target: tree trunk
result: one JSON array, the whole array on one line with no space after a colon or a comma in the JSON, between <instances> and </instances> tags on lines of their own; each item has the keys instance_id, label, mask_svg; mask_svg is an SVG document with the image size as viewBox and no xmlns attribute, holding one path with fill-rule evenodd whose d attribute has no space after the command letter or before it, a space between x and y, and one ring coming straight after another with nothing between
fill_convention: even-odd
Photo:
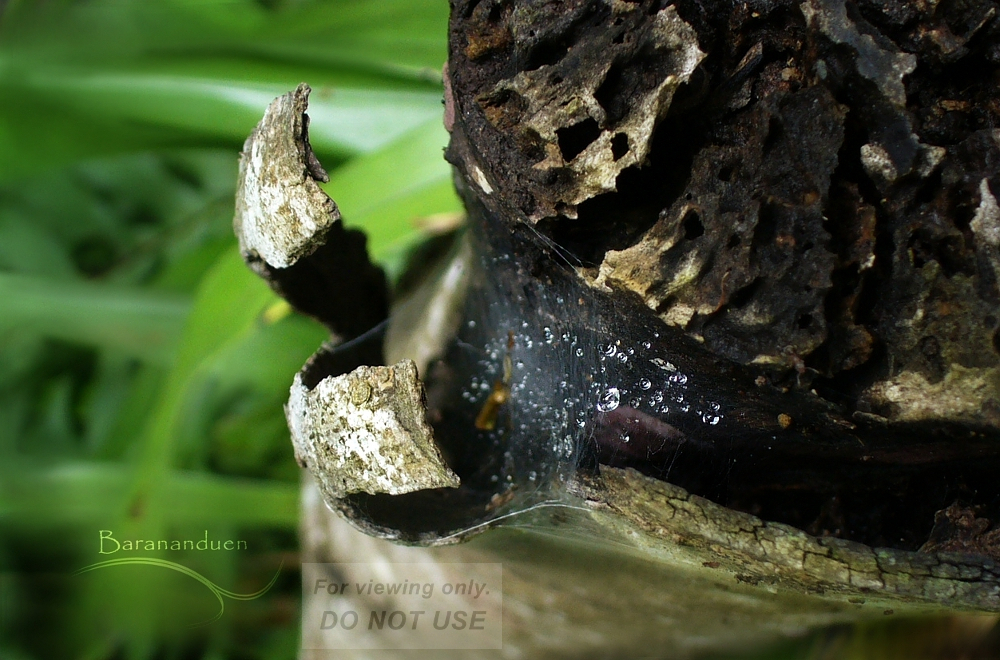
<instances>
[{"instance_id":1,"label":"tree trunk","mask_svg":"<svg viewBox=\"0 0 1000 660\"><path fill-rule=\"evenodd\" d=\"M422 286L395 296L386 331L364 332L384 317L384 279L312 180L326 176L308 148L305 86L275 102L245 149L236 225L246 259L298 308L326 322L336 336L298 375L287 410L297 455L314 477L304 485L304 547L309 561L502 561L506 653L534 657L617 654L677 657L757 645L823 625L899 615L1000 611L1000 531L992 528L1000 513L1000 358L998 345L1000 226L996 76L1000 53L1000 20L993 2L910 3L822 0L790 2L453 1L445 112L457 185L468 210L468 229ZM308 616L344 605L346 596L307 595L304 641L321 647L327 634ZM324 501L358 529L385 540L368 539L328 513Z\"/></svg>"}]
</instances>

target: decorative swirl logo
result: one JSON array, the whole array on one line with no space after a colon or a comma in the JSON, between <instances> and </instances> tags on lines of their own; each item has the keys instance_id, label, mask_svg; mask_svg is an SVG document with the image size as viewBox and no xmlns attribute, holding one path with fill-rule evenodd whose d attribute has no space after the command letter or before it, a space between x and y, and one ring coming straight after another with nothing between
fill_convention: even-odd
<instances>
[{"instance_id":1,"label":"decorative swirl logo","mask_svg":"<svg viewBox=\"0 0 1000 660\"><path fill-rule=\"evenodd\" d=\"M215 596L218 601L220 609L212 619L193 625L195 626L206 625L217 621L223 616L225 607L225 598L244 601L253 600L262 596L270 590L275 583L280 573L283 563L268 584L258 591L248 594L241 594L222 588L197 572L183 565L171 561L155 558L129 557L102 561L79 569L75 574L79 575L96 570L113 566L128 565L144 565L157 566L179 572L196 580L208 588Z\"/></svg>"}]
</instances>

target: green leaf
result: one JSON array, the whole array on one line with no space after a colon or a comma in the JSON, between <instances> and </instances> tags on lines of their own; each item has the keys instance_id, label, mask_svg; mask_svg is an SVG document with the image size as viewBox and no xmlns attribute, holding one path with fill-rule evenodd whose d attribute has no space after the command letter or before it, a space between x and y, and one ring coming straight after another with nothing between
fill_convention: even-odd
<instances>
[{"instance_id":1,"label":"green leaf","mask_svg":"<svg viewBox=\"0 0 1000 660\"><path fill-rule=\"evenodd\" d=\"M5 466L0 495L0 518L23 525L36 521L50 528L54 525L67 525L92 531L95 547L97 542L97 528L120 529L113 513L130 488L132 477L129 467L119 464L74 462L47 469L20 466L15 476L9 466ZM293 529L297 523L298 485L270 481L239 479L201 473L173 472L166 479L162 493L172 504L163 514L165 527L217 525L244 527L278 527Z\"/></svg>"},{"instance_id":2,"label":"green leaf","mask_svg":"<svg viewBox=\"0 0 1000 660\"><path fill-rule=\"evenodd\" d=\"M46 336L99 347L148 360L163 362L171 357L190 308L190 302L186 297L153 291L76 282L56 281L16 274L0 273L0 331L13 329L28 330Z\"/></svg>"},{"instance_id":3,"label":"green leaf","mask_svg":"<svg viewBox=\"0 0 1000 660\"><path fill-rule=\"evenodd\" d=\"M449 138L438 117L425 123L381 150L355 159L332 173L330 182L323 185L324 190L337 202L346 224L364 229L368 236L369 251L379 260L393 244L411 238L417 231L414 221L430 215L461 211L462 207L451 182L451 166L443 159L443 149Z\"/></svg>"},{"instance_id":4,"label":"green leaf","mask_svg":"<svg viewBox=\"0 0 1000 660\"><path fill-rule=\"evenodd\" d=\"M0 26L0 180L84 156L165 145L228 145L237 149L273 99L306 79L317 89L312 108L314 147L322 154L339 158L378 148L441 112L440 69L443 63L448 4L410 0L366 0L362 2L327 2L269 16L253 5L92 2L59 11L37 9L9 12Z\"/></svg>"}]
</instances>

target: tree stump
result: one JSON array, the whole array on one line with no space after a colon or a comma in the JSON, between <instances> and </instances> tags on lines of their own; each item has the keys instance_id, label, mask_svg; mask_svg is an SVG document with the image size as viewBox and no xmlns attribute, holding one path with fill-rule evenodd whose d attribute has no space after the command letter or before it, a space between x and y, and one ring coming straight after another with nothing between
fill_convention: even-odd
<instances>
[{"instance_id":1,"label":"tree stump","mask_svg":"<svg viewBox=\"0 0 1000 660\"><path fill-rule=\"evenodd\" d=\"M536 657L613 653L678 657L757 645L822 625L905 615L1000 611L1000 492L995 475L1000 467L1000 206L1000 131L996 131L1000 22L995 3L807 0L796 2L454 0L445 73L447 153L468 212L467 229L423 283L389 297L382 273L368 262L361 236L343 229L335 205L314 184L326 176L308 146L305 85L275 102L244 150L236 223L245 257L292 304L327 324L335 336L298 375L287 410L297 457L315 478L304 483L304 550L309 561L502 561L506 654ZM304 626L303 638L321 645L324 631Z\"/></svg>"}]
</instances>

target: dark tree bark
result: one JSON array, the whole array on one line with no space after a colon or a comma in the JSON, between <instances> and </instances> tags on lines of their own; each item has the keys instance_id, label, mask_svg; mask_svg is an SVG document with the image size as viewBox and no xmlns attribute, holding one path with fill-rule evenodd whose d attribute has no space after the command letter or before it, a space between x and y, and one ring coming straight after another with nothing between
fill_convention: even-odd
<instances>
[{"instance_id":1,"label":"dark tree bark","mask_svg":"<svg viewBox=\"0 0 1000 660\"><path fill-rule=\"evenodd\" d=\"M369 266L361 242L336 239L343 230L328 199L314 201L332 220L267 220L244 194L236 222L248 260L284 294L341 335L303 368L287 411L297 454L332 508L370 535L416 545L444 545L473 538L463 549L407 551L370 542L325 515L317 497L307 496L307 553L318 562L377 552L393 558L501 558L511 570L521 608L503 612L520 648L534 655L662 650L664 657L694 653L699 639L729 649L818 625L899 614L999 611L1000 425L1000 246L998 90L1000 19L993 1L907 3L831 0L793 2L457 0L452 5L445 101L456 183L468 210L468 230L425 284L394 300L386 331L363 333L355 308L323 303L323 290L382 291L381 273ZM307 87L272 105L298 147L284 150L297 187L319 173L302 127ZM556 610L565 648L544 650L530 623ZM265 255L274 232L294 235L274 263ZM246 154L262 153L255 144L283 143L264 127L248 143ZM607 595L620 589L646 604L640 612ZM370 325L386 316L379 304L361 307ZM390 413L392 424L357 422L373 411ZM362 454L343 441L351 433L368 437ZM504 530L514 520L541 533ZM245 154L245 174L263 170ZM681 625L657 627L663 615Z\"/></svg>"}]
</instances>

